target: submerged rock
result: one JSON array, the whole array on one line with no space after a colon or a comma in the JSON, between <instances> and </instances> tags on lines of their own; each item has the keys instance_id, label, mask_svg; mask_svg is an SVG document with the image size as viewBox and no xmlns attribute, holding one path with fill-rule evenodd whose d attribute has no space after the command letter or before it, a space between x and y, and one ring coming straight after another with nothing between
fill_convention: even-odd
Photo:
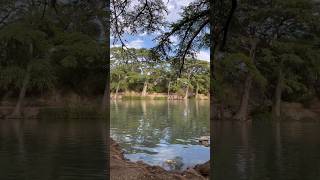
<instances>
[{"instance_id":1,"label":"submerged rock","mask_svg":"<svg viewBox=\"0 0 320 180\"><path fill-rule=\"evenodd\" d=\"M183 165L183 160L182 158L177 156L178 157L176 157L172 159L168 159L164 161L166 167L167 165L169 169L172 170L179 170L183 167L184 163Z\"/></svg>"}]
</instances>

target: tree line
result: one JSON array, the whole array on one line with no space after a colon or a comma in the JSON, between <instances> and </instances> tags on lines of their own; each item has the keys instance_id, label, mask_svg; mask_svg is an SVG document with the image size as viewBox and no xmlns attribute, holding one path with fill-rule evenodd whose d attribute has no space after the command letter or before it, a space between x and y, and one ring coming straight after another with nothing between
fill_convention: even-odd
<instances>
[{"instance_id":1,"label":"tree line","mask_svg":"<svg viewBox=\"0 0 320 180\"><path fill-rule=\"evenodd\" d=\"M247 120L255 112L270 112L273 117L277 119L281 117L281 105L283 101L292 102L299 102L305 104L317 99L320 94L320 82L319 75L320 71L319 10L319 5L316 1L304 0L276 1L258 0L260 1L240 1L236 10L231 24L232 28L228 35L228 40L225 46L225 50L215 57L215 64L213 84L216 95L214 99L219 104L220 108L221 117L226 109L233 112L231 118L239 120Z\"/></svg>"},{"instance_id":2,"label":"tree line","mask_svg":"<svg viewBox=\"0 0 320 180\"><path fill-rule=\"evenodd\" d=\"M13 115L21 115L21 107L26 97L37 97L51 93L56 93L63 94L74 93L85 96L90 96L101 95L104 91L107 67L106 66L105 49L109 48L105 43L105 29L104 20L106 16L103 3L82 1L66 2L61 2L57 4L51 4L46 1L3 1L0 15L3 17L0 25L0 88L1 100L5 100L11 97L18 97Z\"/></svg>"},{"instance_id":3,"label":"tree line","mask_svg":"<svg viewBox=\"0 0 320 180\"><path fill-rule=\"evenodd\" d=\"M255 112L270 113L277 120L281 115L281 105L283 101L302 103L306 105L312 101L317 99L319 95L319 58L320 54L319 49L319 24L319 2L310 0L290 0L286 1L276 0L262 0L254 1L248 0L232 1L221 1L195 0L183 9L181 17L178 21L167 24L168 31L162 33L156 38L158 45L151 50L158 53L162 60L170 61L173 65L175 73L180 74L184 68L186 59L202 48L211 48L210 77L210 92L215 118L222 119L226 117L242 121L248 120ZM165 23L161 17L161 12L166 10L158 0L155 4L146 2L138 5L140 11L136 14L127 9L130 13L116 13L127 7L123 4L115 7L113 12L122 17L117 20L117 16L113 16L113 35L121 35L124 31L117 31L128 24L138 15L147 18L149 14L157 19L149 27L147 21L138 21L142 24L136 28L130 26L132 32L137 33L144 31L158 31ZM153 6L155 11L145 12L143 7ZM170 42L172 37L178 37L178 44ZM116 37L116 41L122 42L121 38ZM132 1L126 1L129 5ZM211 31L209 29L211 23Z\"/></svg>"},{"instance_id":4,"label":"tree line","mask_svg":"<svg viewBox=\"0 0 320 180\"><path fill-rule=\"evenodd\" d=\"M191 91L193 91L193 95L196 99L200 93L207 95L209 91L209 83L210 79L209 74L209 62L190 58L186 60L186 64L183 68L182 74L179 77L174 63L173 65L171 61L167 61L161 58L162 57L158 53L151 50L142 48L138 49L131 48L125 50L120 47L118 48L111 48L111 91L115 93L115 98L117 98L119 92L126 92L131 91L140 92L141 96L145 96L149 93L153 92L160 93L166 93L169 95L172 93L178 94L185 99L189 98L191 95Z\"/></svg>"},{"instance_id":5,"label":"tree line","mask_svg":"<svg viewBox=\"0 0 320 180\"><path fill-rule=\"evenodd\" d=\"M281 105L283 101L307 103L319 96L319 26L319 2L311 0L257 0L223 1L195 0L183 9L180 20L168 24L165 19L167 11L164 1L158 0L142 1L136 5L133 1L114 1L102 3L101 1L42 1L34 0L12 1L1 1L0 18L0 91L4 100L7 96L18 97L20 103L26 95L34 95L52 91L73 92L84 95L96 95L109 89L106 70L109 60L108 26L115 43L120 43L123 47L112 49L111 64L111 91L116 92L131 90L141 92L142 96L149 92L172 92L186 95L190 91L206 93L209 88L213 106L221 118L229 114L233 119L246 120L256 111L270 112L276 117L281 117ZM142 49L127 49L123 38L126 33L132 34L160 32L160 36L156 37L157 45L150 50ZM195 60L192 56L201 49L211 47L210 76L211 82L206 84L208 77L203 62ZM177 37L178 43L171 43L172 37ZM17 113L22 104L17 102ZM202 77L194 77L201 73L206 74ZM107 21L110 14L110 25ZM110 11L105 9L110 6Z\"/></svg>"}]
</instances>

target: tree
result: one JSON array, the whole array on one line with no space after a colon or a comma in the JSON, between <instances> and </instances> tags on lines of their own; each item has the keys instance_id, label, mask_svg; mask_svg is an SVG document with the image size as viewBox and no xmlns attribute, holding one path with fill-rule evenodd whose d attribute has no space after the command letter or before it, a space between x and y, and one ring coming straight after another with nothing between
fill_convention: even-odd
<instances>
[{"instance_id":1,"label":"tree","mask_svg":"<svg viewBox=\"0 0 320 180\"><path fill-rule=\"evenodd\" d=\"M85 91L87 86L90 90L93 86L102 85L98 82L105 80L101 78L97 79L97 77L101 77L104 72L103 67L105 63L103 57L103 52L102 48L98 42L87 35L77 32L72 33L58 33L53 40L54 49L51 56L54 64L57 69L59 76L60 81L63 85L63 86L81 94L90 93L89 91Z\"/></svg>"},{"instance_id":2,"label":"tree","mask_svg":"<svg viewBox=\"0 0 320 180\"><path fill-rule=\"evenodd\" d=\"M175 68L171 63L160 59L159 55L148 49L134 49L112 48L112 58L111 56L112 64L111 68L112 80L112 85L113 89L116 93L120 90L127 90L140 91L142 96L146 96L148 92L163 92L167 91L169 97L170 91L179 93L184 88L183 96L187 98L191 89L196 86L196 92L207 93L208 89L209 69L208 62L199 60L189 59L186 64L182 75L179 79L174 70Z\"/></svg>"},{"instance_id":3,"label":"tree","mask_svg":"<svg viewBox=\"0 0 320 180\"><path fill-rule=\"evenodd\" d=\"M230 32L231 36L232 46L228 52L232 51L228 58L234 58L235 61L240 60L244 66L241 70L245 72L243 85L244 84L238 110L233 118L242 121L244 121L248 119L250 95L251 88L253 83L256 82L263 84L265 80L264 79L259 71L256 66L257 60L256 56L262 42L262 34L265 33L266 29L264 25L265 19L266 18L260 11L256 10L265 6L265 1L258 2L248 1L244 1L239 4L237 11L235 13L235 17L232 23L233 25L233 30Z\"/></svg>"},{"instance_id":4,"label":"tree","mask_svg":"<svg viewBox=\"0 0 320 180\"><path fill-rule=\"evenodd\" d=\"M161 52L163 58L170 60L174 60L174 63L180 64L179 71L180 75L182 73L183 67L185 60L188 56L193 56L195 52L205 47L209 47L209 1L205 0L198 0L191 3L183 9L182 18L176 22L172 23L169 27L169 31L164 33L157 38L158 44L154 49L154 51ZM177 37L179 42L176 44L172 43L171 38L173 37Z\"/></svg>"},{"instance_id":5,"label":"tree","mask_svg":"<svg viewBox=\"0 0 320 180\"><path fill-rule=\"evenodd\" d=\"M254 1L242 1L239 5L235 17L231 23L233 28L230 32L230 43L227 43L227 53L221 56L222 60L216 64L232 64L239 67L238 70L233 70L240 72L238 78L243 80L243 88L240 99L240 104L237 111L233 117L234 119L243 120L248 120L250 100L252 99L251 92L251 87L255 84L259 84L264 89L265 89L269 74L262 73L266 67L262 66L261 57L262 56L261 49L271 49L272 44L277 41L286 39L291 41L294 39L298 43L297 38L312 36L310 24L314 18L314 15L311 2L303 0L284 1ZM236 63L230 63L230 59ZM233 67L227 66L226 67L233 69ZM281 68L281 63L277 65ZM267 67L271 67L270 63ZM221 61L227 61L224 63ZM239 83L237 86L241 86Z\"/></svg>"},{"instance_id":6,"label":"tree","mask_svg":"<svg viewBox=\"0 0 320 180\"><path fill-rule=\"evenodd\" d=\"M166 7L162 0L139 0L137 4L132 0L127 0L123 1L119 0L111 0L111 34L114 38L114 43L121 42L122 47L126 47L125 41L123 36L127 33L134 34L146 32L149 33L161 30L161 27L163 27L165 22L164 16L166 13Z\"/></svg>"},{"instance_id":7,"label":"tree","mask_svg":"<svg viewBox=\"0 0 320 180\"><path fill-rule=\"evenodd\" d=\"M269 20L265 22L265 25L269 27L269 31L267 31L265 36L268 43L270 47L277 46L278 50L274 49L275 52L278 52L277 61L277 81L274 93L272 111L275 119L279 119L281 115L280 111L281 107L282 92L285 74L283 72L286 62L292 62L288 64L295 64L302 61L300 57L290 50L288 48L292 47L292 44L284 43L283 42L289 42L293 40L298 43L300 38L313 38L312 33L313 21L316 15L314 9L315 5L314 2L305 0L293 0L285 2L281 1L276 1L271 4L270 8L265 8L265 13L269 13ZM280 48L278 42L282 42L283 47L282 45ZM281 49L284 50L280 54Z\"/></svg>"},{"instance_id":8,"label":"tree","mask_svg":"<svg viewBox=\"0 0 320 180\"><path fill-rule=\"evenodd\" d=\"M34 87L41 89L52 87L54 83L55 76L50 68L50 64L46 54L48 50L48 43L46 40L46 34L43 32L38 30L30 24L26 23L16 23L8 25L2 29L0 34L1 52L3 59L1 63L3 70L1 74L2 88L6 88L6 89L14 87L19 89L19 97L15 108L12 115L17 116L21 116L21 108L28 89Z\"/></svg>"},{"instance_id":9,"label":"tree","mask_svg":"<svg viewBox=\"0 0 320 180\"><path fill-rule=\"evenodd\" d=\"M106 32L109 28L104 27L106 23L105 4L100 1L49 1L28 0L16 2L10 1L4 1L0 11L0 18L5 17L6 19L0 23L1 39L1 73L1 91L9 92L5 94L15 94L18 88L20 88L20 99L14 114L20 114L20 108L24 97L28 92L33 95L40 91L48 92L57 88L61 91L72 91L84 95L94 95L103 91L103 83L108 80L105 76L109 59L108 52L104 53L104 48L107 52L109 45L104 46L104 37ZM109 81L104 85L108 90ZM11 73L11 76L5 76L4 73Z\"/></svg>"},{"instance_id":10,"label":"tree","mask_svg":"<svg viewBox=\"0 0 320 180\"><path fill-rule=\"evenodd\" d=\"M117 98L119 90L126 90L130 84L127 82L129 78L129 73L132 69L133 71L134 63L133 57L134 59L135 57L131 51L132 50L127 50L131 52L129 53L125 53L123 48L111 48L111 64L110 68L111 72L111 90L115 90L115 98Z\"/></svg>"},{"instance_id":11,"label":"tree","mask_svg":"<svg viewBox=\"0 0 320 180\"><path fill-rule=\"evenodd\" d=\"M200 91L201 93L207 94L209 90L209 63L205 61L199 60L191 60L187 62L186 63L186 71L189 76L189 81L191 85L190 87L193 87L195 91L195 98L197 99Z\"/></svg>"},{"instance_id":12,"label":"tree","mask_svg":"<svg viewBox=\"0 0 320 180\"><path fill-rule=\"evenodd\" d=\"M137 61L140 65L139 67L141 78L143 82L143 88L141 93L143 97L147 95L147 90L153 86L157 85L161 80L161 66L162 64L157 54L149 50L141 48L143 49L140 49L136 50L137 57Z\"/></svg>"},{"instance_id":13,"label":"tree","mask_svg":"<svg viewBox=\"0 0 320 180\"><path fill-rule=\"evenodd\" d=\"M310 84L314 84L314 81L310 79L315 79L315 71L319 68L319 64L315 62L319 55L319 50L315 47L313 43L307 42L302 43L297 41L293 42L278 41L273 43L271 49L264 49L263 54L264 54L263 63L264 66L270 68L264 70L270 72L268 77L276 83L271 85L274 92L273 96L272 114L275 119L281 119L281 103L283 98L284 100L283 94L286 93L286 99L290 100L290 95L294 101L303 100L304 96L306 99L311 93L314 98L314 87Z\"/></svg>"}]
</instances>

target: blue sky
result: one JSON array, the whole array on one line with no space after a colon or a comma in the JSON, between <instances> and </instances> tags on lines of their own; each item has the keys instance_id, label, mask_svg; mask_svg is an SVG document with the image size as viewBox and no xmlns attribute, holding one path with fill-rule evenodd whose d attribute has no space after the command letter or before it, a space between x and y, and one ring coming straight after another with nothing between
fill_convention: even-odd
<instances>
[{"instance_id":1,"label":"blue sky","mask_svg":"<svg viewBox=\"0 0 320 180\"><path fill-rule=\"evenodd\" d=\"M125 35L124 38L125 42L126 40L126 45L130 48L151 48L155 46L155 42L153 40L156 36L156 34L149 34L143 33L145 34L134 35L136 36L129 35ZM194 0L168 0L167 5L167 6L169 13L166 18L169 22L173 22L179 19L180 17L180 13L182 12L182 8ZM201 49L197 54L197 58L202 60L206 60L209 61L210 57L210 51L207 49ZM173 43L176 39L172 39ZM110 45L113 46L119 46L117 45ZM111 38L111 43L112 41L112 36Z\"/></svg>"}]
</instances>

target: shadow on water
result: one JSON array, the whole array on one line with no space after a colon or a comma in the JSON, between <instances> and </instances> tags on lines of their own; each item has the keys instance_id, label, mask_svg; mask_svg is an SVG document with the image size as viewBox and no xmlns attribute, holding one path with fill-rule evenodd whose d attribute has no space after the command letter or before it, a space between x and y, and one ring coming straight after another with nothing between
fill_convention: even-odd
<instances>
[{"instance_id":1,"label":"shadow on water","mask_svg":"<svg viewBox=\"0 0 320 180\"><path fill-rule=\"evenodd\" d=\"M82 179L93 180L106 180L106 125L104 120L95 118L78 120L76 118L70 119L61 119L53 117L50 113L44 113L41 120L33 119L15 120L13 119L0 121L0 180L8 180L27 179L38 180L62 180L66 179L71 180L78 180Z\"/></svg>"},{"instance_id":2,"label":"shadow on water","mask_svg":"<svg viewBox=\"0 0 320 180\"><path fill-rule=\"evenodd\" d=\"M252 123L222 122L214 122L215 143L214 148L214 179L235 180L233 179L246 180L316 180L320 179L320 141L319 137L320 133L320 123L308 122L271 122L255 121Z\"/></svg>"},{"instance_id":3,"label":"shadow on water","mask_svg":"<svg viewBox=\"0 0 320 180\"><path fill-rule=\"evenodd\" d=\"M143 161L148 164L153 165L158 165L168 170L183 170L194 165L204 163L210 159L209 148L199 144L197 138L208 135L209 133L209 101L177 101L155 100L132 100L130 101L113 101L111 104L111 136L122 146L125 151L125 157L133 161Z\"/></svg>"}]
</instances>

